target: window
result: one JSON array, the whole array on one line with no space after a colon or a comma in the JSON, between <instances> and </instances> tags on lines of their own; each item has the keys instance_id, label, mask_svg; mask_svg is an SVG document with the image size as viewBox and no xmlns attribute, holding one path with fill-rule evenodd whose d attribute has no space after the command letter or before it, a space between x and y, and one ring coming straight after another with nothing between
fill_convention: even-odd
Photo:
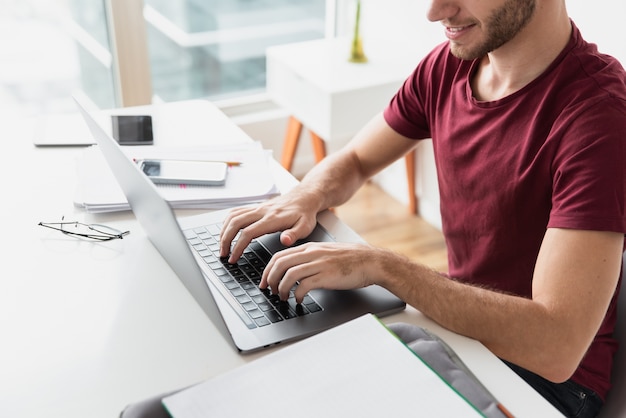
<instances>
[{"instance_id":1,"label":"window","mask_svg":"<svg viewBox=\"0 0 626 418\"><path fill-rule=\"evenodd\" d=\"M243 97L264 92L265 84L265 50L268 46L324 37L326 32L326 12L334 0L6 0L0 18L0 31L14 41L0 45L0 51L8 60L0 71L0 94L4 107L32 115L71 112L76 110L70 96L81 89L100 109L135 104L124 95L130 91L142 101L167 101L200 98L215 100ZM145 53L146 65L142 66L138 57ZM136 39L143 29L145 39Z\"/></svg>"},{"instance_id":2,"label":"window","mask_svg":"<svg viewBox=\"0 0 626 418\"><path fill-rule=\"evenodd\" d=\"M262 92L265 87L265 49L273 45L320 38L324 36L325 0L184 0L180 1L164 0L146 0L144 12L148 37L148 46L152 75L153 94L164 101L204 97L219 99Z\"/></svg>"},{"instance_id":3,"label":"window","mask_svg":"<svg viewBox=\"0 0 626 418\"><path fill-rule=\"evenodd\" d=\"M285 43L320 38L325 35L325 12L327 0L105 0L110 42L116 64L113 74L116 78L118 105L142 104L154 101L171 101L198 98L207 98L214 100L251 95L265 91L265 49L270 46ZM84 8L84 3L76 2L74 8Z\"/></svg>"}]
</instances>

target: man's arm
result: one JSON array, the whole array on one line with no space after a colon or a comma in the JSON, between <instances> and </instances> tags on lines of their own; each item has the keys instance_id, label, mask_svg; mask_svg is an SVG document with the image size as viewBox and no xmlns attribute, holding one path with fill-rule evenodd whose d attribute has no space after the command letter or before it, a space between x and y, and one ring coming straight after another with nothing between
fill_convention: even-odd
<instances>
[{"instance_id":1,"label":"man's arm","mask_svg":"<svg viewBox=\"0 0 626 418\"><path fill-rule=\"evenodd\" d=\"M314 167L292 191L258 206L234 209L226 220L222 232L220 251L221 257L230 254L229 260L233 262L239 258L251 240L264 234L280 231L282 244L289 246L299 239L308 236L315 226L317 213L327 208L337 206L348 200L367 179L408 152L417 142L400 135L388 126L381 113L372 119L343 149L330 155ZM231 248L232 239L240 233L237 243Z\"/></svg>"},{"instance_id":2,"label":"man's arm","mask_svg":"<svg viewBox=\"0 0 626 418\"><path fill-rule=\"evenodd\" d=\"M445 327L459 333L479 340L498 356L536 373L551 381L560 382L567 380L577 368L600 326L615 290L620 270L624 238L622 233L557 229L549 229L545 235L535 268L532 299L526 299L468 285L448 279L423 267L416 271L414 266L404 263L404 271L398 273L399 266L390 259L386 261L392 266L381 266L386 271L396 270L396 274L385 274L379 283Z\"/></svg>"},{"instance_id":3,"label":"man's arm","mask_svg":"<svg viewBox=\"0 0 626 418\"><path fill-rule=\"evenodd\" d=\"M311 243L282 251L274 256L264 271L260 287L268 287L285 299L291 288L299 282L294 294L299 301L313 288L336 289L352 289L376 284L381 285L443 326L457 333L479 340L498 356L555 382L566 381L577 368L600 326L615 290L620 270L624 238L622 233L558 229L549 229L546 233L535 267L532 299L524 298L466 284L452 279L390 251L362 244L333 244Z\"/></svg>"}]
</instances>

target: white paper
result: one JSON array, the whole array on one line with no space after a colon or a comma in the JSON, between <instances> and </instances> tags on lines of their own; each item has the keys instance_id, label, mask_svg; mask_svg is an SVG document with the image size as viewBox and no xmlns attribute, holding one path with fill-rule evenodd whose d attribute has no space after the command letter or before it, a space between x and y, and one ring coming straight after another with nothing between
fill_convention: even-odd
<instances>
[{"instance_id":1,"label":"white paper","mask_svg":"<svg viewBox=\"0 0 626 418\"><path fill-rule=\"evenodd\" d=\"M163 403L174 418L234 417L312 417L383 417L398 416L449 417L453 418L481 416L476 410L392 334L371 314L357 319L297 343L164 399Z\"/></svg>"},{"instance_id":2,"label":"white paper","mask_svg":"<svg viewBox=\"0 0 626 418\"><path fill-rule=\"evenodd\" d=\"M240 166L229 167L229 172L225 186L196 186L162 185L157 186L163 197L175 208L216 208L230 207L241 204L255 203L279 194L267 160L272 157L256 143L247 143L221 146L173 148L169 147L129 147L124 150L130 159L138 159L160 158L235 161L242 162ZM121 188L115 178L98 147L94 146L86 149L82 157L78 162L78 182L74 199L74 204L91 212L99 212L128 210L129 206Z\"/></svg>"}]
</instances>

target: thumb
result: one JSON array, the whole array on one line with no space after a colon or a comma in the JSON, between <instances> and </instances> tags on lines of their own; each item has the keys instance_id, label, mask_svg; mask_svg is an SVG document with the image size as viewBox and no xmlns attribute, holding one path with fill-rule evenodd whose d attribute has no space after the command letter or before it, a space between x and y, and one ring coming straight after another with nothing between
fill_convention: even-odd
<instances>
[{"instance_id":1,"label":"thumb","mask_svg":"<svg viewBox=\"0 0 626 418\"><path fill-rule=\"evenodd\" d=\"M297 240L297 238L295 238L293 233L292 230L284 230L280 235L280 240L282 244L286 246L290 246L294 244Z\"/></svg>"},{"instance_id":2,"label":"thumb","mask_svg":"<svg viewBox=\"0 0 626 418\"><path fill-rule=\"evenodd\" d=\"M316 224L315 219L309 226L309 222L305 222L300 220L291 228L285 230L281 233L280 238L281 243L286 246L292 246L299 239L304 238L311 234Z\"/></svg>"}]
</instances>

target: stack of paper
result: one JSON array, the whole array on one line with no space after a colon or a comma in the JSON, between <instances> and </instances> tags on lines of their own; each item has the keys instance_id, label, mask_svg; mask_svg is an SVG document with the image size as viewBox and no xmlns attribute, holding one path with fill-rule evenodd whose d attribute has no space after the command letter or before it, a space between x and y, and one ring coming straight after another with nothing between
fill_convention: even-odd
<instances>
[{"instance_id":1,"label":"stack of paper","mask_svg":"<svg viewBox=\"0 0 626 418\"><path fill-rule=\"evenodd\" d=\"M225 186L157 185L158 189L173 208L204 208L217 209L259 202L279 194L270 170L269 161L272 155L257 142L240 144L177 148L167 147L127 147L123 149L130 159L172 159L222 161L238 161L239 165L230 167ZM111 170L97 146L93 146L86 149L78 163L78 181L74 201L75 205L83 208L92 213L119 211L130 209L127 201Z\"/></svg>"}]
</instances>

